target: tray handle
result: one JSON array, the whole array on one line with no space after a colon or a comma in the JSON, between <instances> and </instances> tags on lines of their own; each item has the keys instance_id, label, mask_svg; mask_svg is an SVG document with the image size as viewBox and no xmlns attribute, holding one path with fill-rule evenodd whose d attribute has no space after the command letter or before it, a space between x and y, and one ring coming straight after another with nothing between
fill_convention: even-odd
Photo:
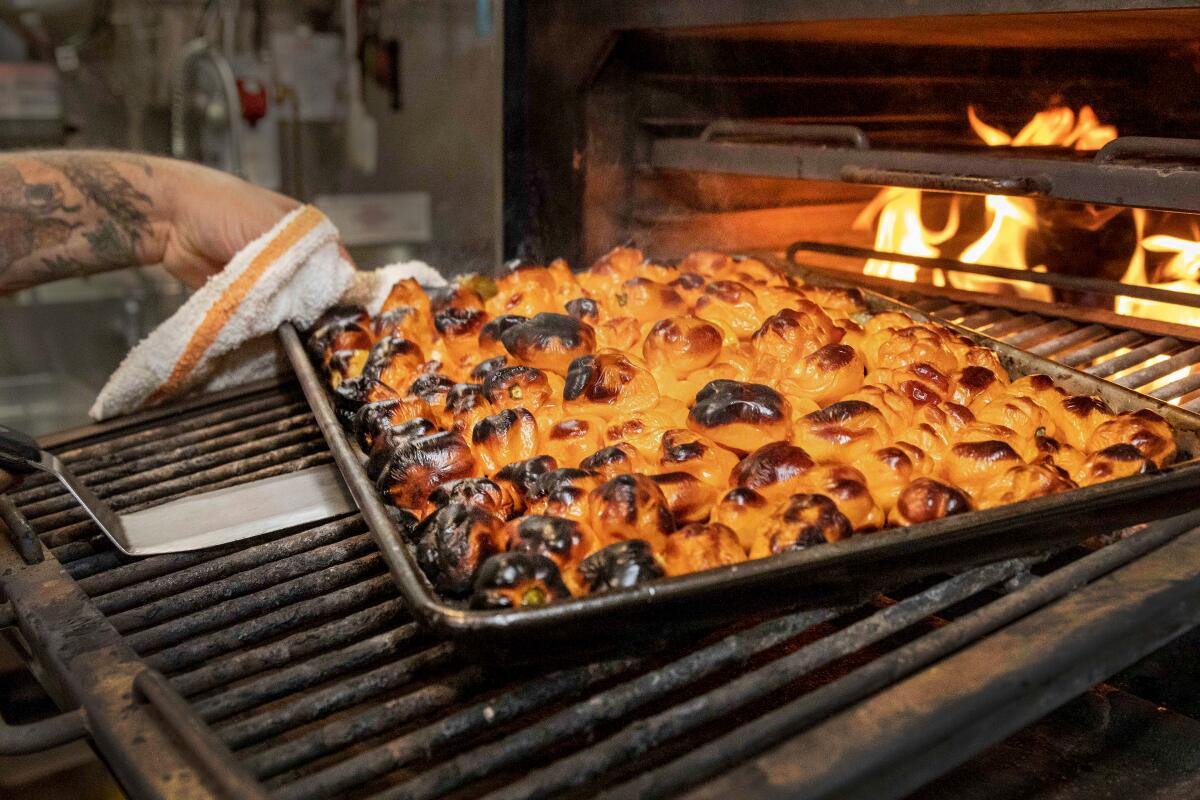
<instances>
[{"instance_id":1,"label":"tray handle","mask_svg":"<svg viewBox=\"0 0 1200 800\"><path fill-rule=\"evenodd\" d=\"M767 136L796 141L836 143L848 146L854 149L865 150L870 148L870 143L864 131L856 126L848 125L795 124L762 122L728 119L718 119L707 125L699 135L699 139L706 142L722 136Z\"/></svg>"}]
</instances>

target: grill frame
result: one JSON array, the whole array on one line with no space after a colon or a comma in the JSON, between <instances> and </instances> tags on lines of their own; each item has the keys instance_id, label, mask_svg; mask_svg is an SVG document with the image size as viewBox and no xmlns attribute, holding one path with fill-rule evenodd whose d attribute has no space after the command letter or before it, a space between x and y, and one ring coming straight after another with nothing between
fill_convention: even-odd
<instances>
[{"instance_id":1,"label":"grill frame","mask_svg":"<svg viewBox=\"0 0 1200 800\"><path fill-rule=\"evenodd\" d=\"M49 724L75 725L81 714L87 730L125 788L133 797L236 797L257 795L252 776L258 771L276 796L299 798L337 795L363 787L430 752L519 717L568 699L571 727L554 729L581 745L592 734L603 734L593 749L586 746L577 757L605 771L622 736L608 737L605 719L638 719L666 686L704 686L696 701L704 708L710 699L705 677L748 661L771 646L770 630L797 633L831 612L805 611L780 617L759 632L736 632L691 654L674 643L667 651L643 649L639 660L617 657L510 684L498 695L480 695L474 682L489 672L488 661L463 661L447 680L388 703L370 700L383 670L406 669L407 651L400 650L377 669L353 668L381 625L411 627L382 564L361 584L368 607L347 617L332 600L345 589L299 601L261 618L200 634L158 653L158 643L138 654L129 645L146 637L119 633L113 623L130 603L154 603L203 578L212 589L179 619L193 622L226 618L220 610L241 603L237 594L258 587L255 564L300 563L324 543L361 541L361 522L352 517L200 556L149 558L75 580L50 552L40 564L25 564L13 549L0 545L0 583L13 603L12 619L34 648L37 665L64 708L82 707ZM869 673L853 672L819 701L829 714L851 706L872 690L860 681L885 675L884 695L902 707L908 700L898 680L964 645L983 646L985 634L1029 612L1032 621L1051 610L1035 611L1106 573L1138 566L1146 554L1164 548L1158 564L1184 564L1200 515L1150 525L1142 534L1103 548L1084 568L1058 569L1039 579L1024 571L1030 562L986 566L937 584L901 602L903 608L939 609L956 597L948 588L1008 575L1013 606L948 624L954 635L930 640L928 634L884 659ZM432 796L467 779L450 773L489 775L552 743L520 728L500 744L467 751L384 796ZM316 727L291 743L274 738L269 749L238 744L232 729L206 709L235 699L222 685L249 676L286 694L250 695L234 687L264 730L300 725L315 716ZM1099 614L1111 611L1123 624L1104 631L1112 665L1130 663L1159 641L1125 635L1148 619L1108 588ZM879 637L905 630L895 611L869 606L862 638L822 639L803 649L801 672ZM1169 580L1151 570L1154 597L1188 597L1153 620L1172 620L1170 634L1192 623L1179 615L1200 606L1197 582ZM685 702L648 719L654 736L635 740L650 746L710 720ZM931 763L945 768L983 745L974 740ZM360 752L351 746L372 733L397 729L392 738ZM957 674L946 691L970 693L977 674ZM186 702L144 687L163 683L145 671L157 670ZM1070 671L1076 681L1092 681L1093 664L1075 660ZM706 763L708 772L724 774L738 750ZM451 696L475 704L453 713L438 712ZM425 727L404 734L404 720L432 713ZM685 789L654 768L654 785ZM352 747L334 763L308 763ZM335 712L347 703L358 704L344 721ZM304 766L301 783L286 769ZM305 607L328 609L310 620ZM286 710L316 707L302 718ZM741 685L760 685L757 671ZM267 586L285 586L286 572ZM1050 706L1066 697L1048 694ZM607 698L625 698L618 709ZM271 618L291 621L281 629ZM69 437L55 437L70 449Z\"/></svg>"},{"instance_id":2,"label":"grill frame","mask_svg":"<svg viewBox=\"0 0 1200 800\"><path fill-rule=\"evenodd\" d=\"M404 543L404 534L391 519L362 467L362 459L337 419L328 394L295 329L286 324L280 331L281 342L337 463L407 605L424 626L467 647L485 652L498 648L516 658L528 642L602 650L611 643L595 635L596 626L612 626L624 634L654 634L665 624L681 630L706 627L786 605L795 608L818 607L834 598L854 598L902 584L934 572L959 570L1086 538L1079 528L1134 524L1187 510L1181 497L1200 480L1200 416L1029 353L972 330L929 315L919 309L867 290L863 291L870 311L897 310L946 326L998 352L1006 368L1022 375L1045 373L1073 392L1099 395L1120 412L1148 408L1165 417L1178 431L1181 451L1193 456L1157 475L1131 477L984 511L979 511L823 547L657 581L616 594L580 598L531 610L468 610L447 601L434 590ZM854 286L853 281L836 282L767 255L774 267L824 285Z\"/></svg>"}]
</instances>

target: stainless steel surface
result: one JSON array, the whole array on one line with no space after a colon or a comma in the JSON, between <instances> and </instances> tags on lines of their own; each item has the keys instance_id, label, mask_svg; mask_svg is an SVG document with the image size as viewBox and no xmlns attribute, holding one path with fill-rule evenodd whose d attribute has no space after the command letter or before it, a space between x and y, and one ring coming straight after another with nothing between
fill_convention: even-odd
<instances>
[{"instance_id":1,"label":"stainless steel surface","mask_svg":"<svg viewBox=\"0 0 1200 800\"><path fill-rule=\"evenodd\" d=\"M194 550L226 544L339 516L355 510L355 505L337 469L328 465L288 473L214 491L193 495L120 516L124 534L119 546L127 555L142 556Z\"/></svg>"},{"instance_id":2,"label":"stainless steel surface","mask_svg":"<svg viewBox=\"0 0 1200 800\"><path fill-rule=\"evenodd\" d=\"M129 557L188 551L228 544L260 535L346 514L356 507L337 469L330 466L317 466L182 498L126 514L118 514L54 455L38 447L34 441L0 425L0 465L43 471L58 480L120 551Z\"/></svg>"}]
</instances>

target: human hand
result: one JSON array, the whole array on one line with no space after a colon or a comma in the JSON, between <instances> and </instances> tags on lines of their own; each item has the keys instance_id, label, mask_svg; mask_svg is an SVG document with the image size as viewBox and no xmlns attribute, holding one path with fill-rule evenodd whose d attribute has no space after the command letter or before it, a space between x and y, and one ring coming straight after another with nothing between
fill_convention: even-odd
<instances>
[{"instance_id":1,"label":"human hand","mask_svg":"<svg viewBox=\"0 0 1200 800\"><path fill-rule=\"evenodd\" d=\"M238 251L276 224L281 218L301 204L289 197L258 187L232 175L188 162L161 159L155 162L155 173L167 205L164 217L167 228L162 254L162 264L169 272L194 289L225 267Z\"/></svg>"}]
</instances>

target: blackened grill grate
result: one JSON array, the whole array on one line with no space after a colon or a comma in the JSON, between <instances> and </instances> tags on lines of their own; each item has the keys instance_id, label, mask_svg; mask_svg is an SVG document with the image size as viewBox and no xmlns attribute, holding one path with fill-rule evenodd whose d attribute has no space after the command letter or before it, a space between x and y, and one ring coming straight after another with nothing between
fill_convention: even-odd
<instances>
[{"instance_id":1,"label":"blackened grill grate","mask_svg":"<svg viewBox=\"0 0 1200 800\"><path fill-rule=\"evenodd\" d=\"M1061 554L1051 562L1010 560L902 591L860 607L799 612L762 620L694 642L673 642L580 665L514 667L466 654L424 635L405 612L360 519L350 516L213 551L127 561L110 550L48 484L36 481L13 496L42 541L125 644L185 698L188 721L211 733L233 756L218 755L217 768L256 781L278 798L354 797L425 798L448 796L541 797L605 789L613 797L673 795L691 788L737 787L757 754L817 727L822 720L883 690L903 694L903 678L971 643L987 644L986 635L1159 546L1200 550L1200 533L1180 533L1200 524L1200 518L1166 522L1096 552ZM330 460L297 391L287 387L260 391L150 425L59 448L66 461L118 507L128 508ZM1144 642L1117 624L1109 629L1113 667L1098 674L1086 659L1075 664L1076 683L1046 689L1045 709L1055 706L1179 631L1173 627ZM1009 337L1038 327L1058 338L1074 332L1018 317L987 319ZM154 773L156 765L132 763L109 750L127 745L110 739L102 748L130 786L130 772ZM1119 597L1107 596L1114 611L1146 601L1129 581ZM203 756L179 741L163 758L203 765ZM965 740L962 749L938 762L942 772L983 745ZM1181 571L1187 558L1153 553L1125 570L1159 559ZM1195 578L1184 574L1170 582L1176 592L1200 592ZM966 692L982 677L971 673L948 682ZM1010 709L1000 732L1032 720ZM54 662L57 643L49 638L33 648ZM843 774L835 787L843 791L857 779ZM962 307L963 319L984 313ZM1031 637L1029 648L1050 646Z\"/></svg>"}]
</instances>

